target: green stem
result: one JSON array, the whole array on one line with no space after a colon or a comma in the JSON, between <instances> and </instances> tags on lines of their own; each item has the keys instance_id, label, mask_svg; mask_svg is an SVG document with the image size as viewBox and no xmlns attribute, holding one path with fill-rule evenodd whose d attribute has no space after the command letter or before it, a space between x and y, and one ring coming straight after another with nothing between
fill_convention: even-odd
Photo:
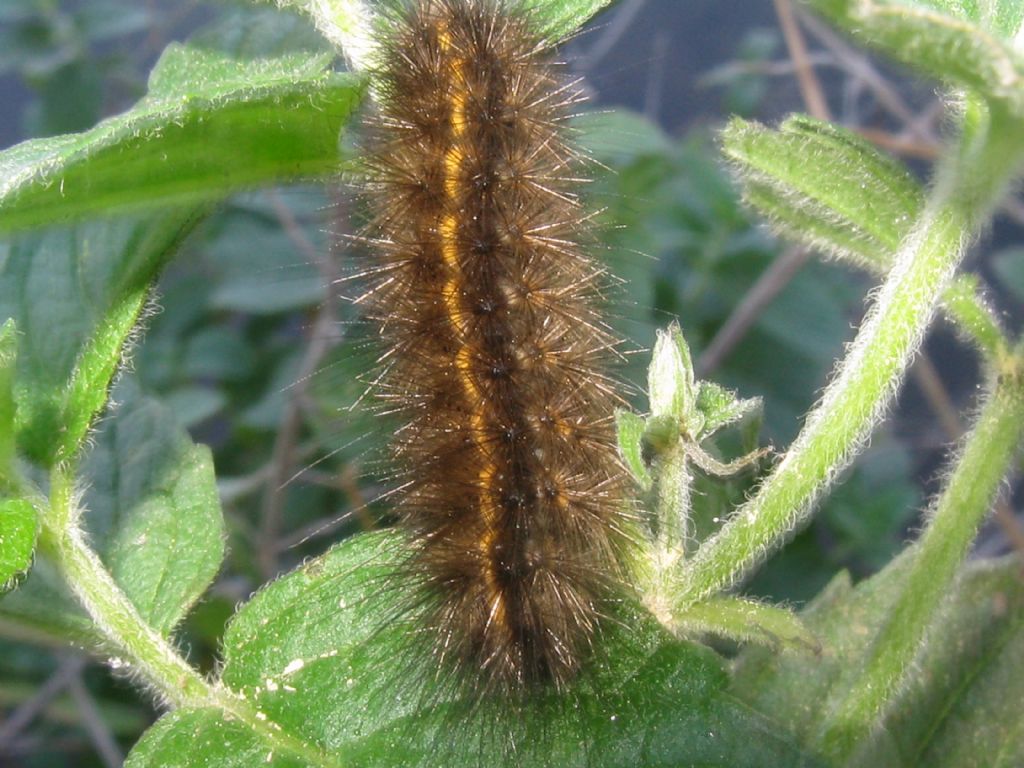
<instances>
[{"instance_id":1,"label":"green stem","mask_svg":"<svg viewBox=\"0 0 1024 768\"><path fill-rule=\"evenodd\" d=\"M691 492L692 476L683 442L687 438L682 438L661 457L656 475L658 479L656 487L656 519L658 528L656 538L656 544L661 551L682 553L685 549L689 531L691 511Z\"/></svg>"},{"instance_id":2,"label":"green stem","mask_svg":"<svg viewBox=\"0 0 1024 768\"><path fill-rule=\"evenodd\" d=\"M655 533L647 582L641 589L647 608L666 626L673 626L672 611L672 597L675 593L680 566L684 559L690 521L692 477L683 443L683 438L667 449L659 458L655 475L658 479L654 487L655 499Z\"/></svg>"},{"instance_id":3,"label":"green stem","mask_svg":"<svg viewBox=\"0 0 1024 768\"><path fill-rule=\"evenodd\" d=\"M1017 370L998 377L993 394L983 408L921 538L905 588L855 676L854 686L833 706L823 728L820 741L824 752L839 761L848 757L858 745L869 736L890 697L902 683L927 631L934 631L936 615L980 526L984 519L1024 437L1024 360L1017 360Z\"/></svg>"},{"instance_id":4,"label":"green stem","mask_svg":"<svg viewBox=\"0 0 1024 768\"><path fill-rule=\"evenodd\" d=\"M991 115L976 102L967 102L960 147L945 158L938 171L936 184L919 221L906 239L848 355L786 456L757 492L717 534L706 542L686 566L679 602L694 602L729 586L760 561L809 516L813 502L822 495L865 442L874 426L879 422L964 253L967 239L983 222L1014 171L1022 153L1016 124L1000 115Z\"/></svg>"},{"instance_id":5,"label":"green stem","mask_svg":"<svg viewBox=\"0 0 1024 768\"><path fill-rule=\"evenodd\" d=\"M947 316L961 333L973 342L982 354L986 363L993 364L1008 353L1007 337L996 316L979 291L979 281L976 275L959 275L950 285L943 296L943 307Z\"/></svg>"},{"instance_id":6,"label":"green stem","mask_svg":"<svg viewBox=\"0 0 1024 768\"><path fill-rule=\"evenodd\" d=\"M43 504L41 544L60 566L67 582L96 625L105 642L133 671L137 673L173 707L210 708L242 723L259 735L274 749L298 755L311 765L336 768L342 764L338 759L285 733L228 688L209 682L185 660L169 642L146 622L86 542L78 523L72 480L67 467L59 465L51 472L51 489L49 506Z\"/></svg>"},{"instance_id":7,"label":"green stem","mask_svg":"<svg viewBox=\"0 0 1024 768\"><path fill-rule=\"evenodd\" d=\"M51 475L50 504L42 519L42 543L59 564L71 589L98 626L106 640L170 705L177 706L213 703L212 689L199 673L191 667L163 637L148 625L85 541L77 522L71 481L64 469L58 466Z\"/></svg>"}]
</instances>

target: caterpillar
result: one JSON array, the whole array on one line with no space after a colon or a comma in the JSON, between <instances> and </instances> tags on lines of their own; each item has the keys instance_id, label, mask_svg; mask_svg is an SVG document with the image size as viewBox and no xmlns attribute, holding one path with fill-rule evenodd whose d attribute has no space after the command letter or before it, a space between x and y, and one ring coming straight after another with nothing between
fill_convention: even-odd
<instances>
[{"instance_id":1,"label":"caterpillar","mask_svg":"<svg viewBox=\"0 0 1024 768\"><path fill-rule=\"evenodd\" d=\"M367 134L369 222L364 238L374 250L363 300L384 344L377 390L385 408L403 417L393 447L399 488L394 497L397 517L411 544L403 569L419 619L430 629L440 669L471 682L478 691L514 695L542 686L567 687L589 656L623 571L630 538L623 477L614 441L615 384L606 369L617 342L596 309L606 274L583 253L577 233L589 225L576 194L579 155L566 145L568 111L580 98L575 84L560 77L550 59L552 44L539 30L530 11L512 0L415 0L390 5L376 74L379 106Z\"/></svg>"}]
</instances>

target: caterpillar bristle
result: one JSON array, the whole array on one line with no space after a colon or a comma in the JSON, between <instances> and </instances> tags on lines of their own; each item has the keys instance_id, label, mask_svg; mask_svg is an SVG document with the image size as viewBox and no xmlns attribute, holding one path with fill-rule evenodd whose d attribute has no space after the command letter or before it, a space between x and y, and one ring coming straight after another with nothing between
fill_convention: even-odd
<instances>
[{"instance_id":1,"label":"caterpillar bristle","mask_svg":"<svg viewBox=\"0 0 1024 768\"><path fill-rule=\"evenodd\" d=\"M579 101L578 84L559 76L550 61L551 42L538 32L531 13L510 0L415 0L390 4L377 75L378 108L367 139L371 220L362 239L371 244L376 264L360 273L370 286L360 298L379 325L384 348L378 395L384 409L400 413L406 424L395 434L394 453L402 489L396 496L396 513L412 544L401 579L413 587L408 602L432 633L441 669L485 691L516 694L538 686L566 687L588 657L621 574L628 529L622 473L614 443L615 384L605 368L618 343L596 310L606 275L581 252L579 233L591 226L576 197L579 154L565 145L567 111Z\"/></svg>"}]
</instances>

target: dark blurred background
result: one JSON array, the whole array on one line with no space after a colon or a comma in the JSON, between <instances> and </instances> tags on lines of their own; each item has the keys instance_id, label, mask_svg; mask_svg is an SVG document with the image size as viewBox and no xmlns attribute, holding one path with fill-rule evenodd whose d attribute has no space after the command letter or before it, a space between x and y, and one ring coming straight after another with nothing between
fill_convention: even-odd
<instances>
[{"instance_id":1,"label":"dark blurred background","mask_svg":"<svg viewBox=\"0 0 1024 768\"><path fill-rule=\"evenodd\" d=\"M935 89L863 53L810 17L779 25L796 11L788 1L753 3L742 0L621 0L562 49L569 67L585 77L591 98L577 126L596 161L587 195L600 213L600 254L623 282L610 308L633 353L623 376L634 385L634 407L645 409L641 388L654 331L678 317L705 376L765 402L763 421L729 433L709 448L730 459L757 441L785 449L859 322L872 279L775 239L741 203L717 156L714 133L733 112L770 123L793 111L809 111L841 121L894 152L925 180L945 124ZM182 628L180 641L197 664L212 670L221 631L235 605L266 580L387 514L378 498L387 474L379 463L390 427L359 404L373 357L357 313L329 286L348 269L344 242L335 234L352 230L353 200L343 184L260 190L234 197L191 238L160 284L160 307L134 357L133 382L171 408L184 428L213 447L229 533L230 556L215 587ZM317 33L300 16L238 2L149 0L0 0L0 148L29 138L83 130L143 97L147 73L169 41L182 40L249 54L325 48ZM748 591L797 605L811 598L842 568L861 579L884 565L910 538L978 391L979 373L974 354L939 321L890 418L808 527L750 581ZM116 766L155 713L149 701L117 674L62 647L33 644L4 615L0 600L0 766ZM983 278L1010 328L1020 328L1024 298L1024 255L1019 248L1024 205L1011 198L968 262ZM726 481L698 478L694 513L695 540L712 531L758 479L751 471ZM1019 489L1007 495L979 540L978 551L987 556L1023 547ZM813 78L800 80L794 72L812 66Z\"/></svg>"}]
</instances>

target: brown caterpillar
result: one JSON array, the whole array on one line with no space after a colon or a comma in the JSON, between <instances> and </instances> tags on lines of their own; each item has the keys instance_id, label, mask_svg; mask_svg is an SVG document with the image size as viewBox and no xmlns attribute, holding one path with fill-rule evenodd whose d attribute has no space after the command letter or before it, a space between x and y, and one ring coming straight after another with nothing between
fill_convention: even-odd
<instances>
[{"instance_id":1,"label":"brown caterpillar","mask_svg":"<svg viewBox=\"0 0 1024 768\"><path fill-rule=\"evenodd\" d=\"M577 155L564 144L567 109L580 100L574 84L559 78L549 60L550 42L537 31L531 13L510 0L418 0L393 5L378 72L379 108L370 132L368 159L372 220L366 235L377 255L365 300L386 344L379 393L406 421L394 441L400 484L395 510L413 542L407 569L416 589L411 600L436 636L435 649L443 670L470 678L480 691L510 694L549 684L564 688L587 657L620 574L627 542L622 473L614 444L612 381L602 370L616 342L593 306L605 276L581 251L576 232L588 225L575 195Z\"/></svg>"}]
</instances>

